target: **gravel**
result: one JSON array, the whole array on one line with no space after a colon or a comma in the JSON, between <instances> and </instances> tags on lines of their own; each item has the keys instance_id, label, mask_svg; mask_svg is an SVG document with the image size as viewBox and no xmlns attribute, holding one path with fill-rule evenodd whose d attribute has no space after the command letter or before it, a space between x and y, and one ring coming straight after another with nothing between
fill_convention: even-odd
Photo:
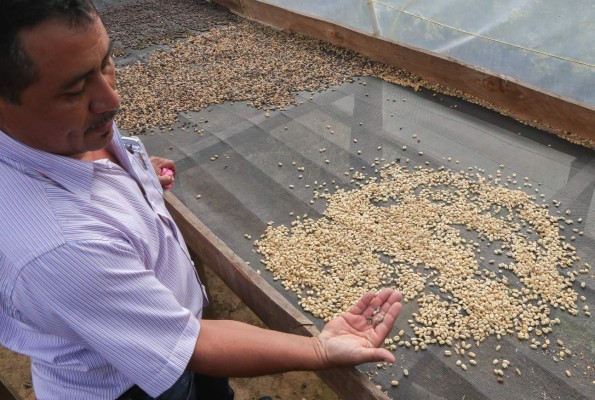
<instances>
[{"instance_id":1,"label":"gravel","mask_svg":"<svg viewBox=\"0 0 595 400\"><path fill-rule=\"evenodd\" d=\"M167 45L176 39L185 38L195 33L207 31L218 25L225 25L236 21L236 17L227 10L210 3L204 4L195 0L143 0L115 6L108 6L101 13L101 17L111 38L114 42L114 55L118 57L127 55L125 48L141 49L158 44Z\"/></svg>"}]
</instances>

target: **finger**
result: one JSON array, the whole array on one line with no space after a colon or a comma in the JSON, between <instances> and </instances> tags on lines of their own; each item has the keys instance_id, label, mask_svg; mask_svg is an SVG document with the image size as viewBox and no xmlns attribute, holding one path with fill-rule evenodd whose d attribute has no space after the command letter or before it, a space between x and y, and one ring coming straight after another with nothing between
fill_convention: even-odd
<instances>
[{"instance_id":1,"label":"finger","mask_svg":"<svg viewBox=\"0 0 595 400\"><path fill-rule=\"evenodd\" d=\"M149 156L149 160L153 166L155 168L159 168L160 170L160 164L161 162L159 157L153 156Z\"/></svg>"},{"instance_id":2,"label":"finger","mask_svg":"<svg viewBox=\"0 0 595 400\"><path fill-rule=\"evenodd\" d=\"M163 166L168 168L173 171L176 172L176 166L174 162L175 161L169 160L164 160L167 162L164 162Z\"/></svg>"},{"instance_id":3,"label":"finger","mask_svg":"<svg viewBox=\"0 0 595 400\"><path fill-rule=\"evenodd\" d=\"M383 311L386 311L385 312L389 309L392 304L401 302L402 300L402 293L398 291L394 290L393 290L389 293L389 297L388 297L383 305ZM384 310L384 307L386 307L386 310Z\"/></svg>"},{"instance_id":4,"label":"finger","mask_svg":"<svg viewBox=\"0 0 595 400\"><path fill-rule=\"evenodd\" d=\"M390 306L381 322L374 328L376 334L376 338L368 338L373 345L378 346L386 337L391 330L393 326L401 311L402 305L400 302L394 302Z\"/></svg>"},{"instance_id":5,"label":"finger","mask_svg":"<svg viewBox=\"0 0 595 400\"><path fill-rule=\"evenodd\" d=\"M163 175L165 176L158 176L158 179L161 186L165 189L169 189L173 184L175 180L173 176L169 176Z\"/></svg>"},{"instance_id":6,"label":"finger","mask_svg":"<svg viewBox=\"0 0 595 400\"><path fill-rule=\"evenodd\" d=\"M151 163L155 169L159 170L162 168L167 168L175 172L175 162L172 160L160 157L154 156L150 156L149 158Z\"/></svg>"},{"instance_id":7,"label":"finger","mask_svg":"<svg viewBox=\"0 0 595 400\"><path fill-rule=\"evenodd\" d=\"M402 293L401 292L391 288L385 288L377 295L387 301L391 302L391 304L396 301L401 301L402 297Z\"/></svg>"},{"instance_id":8,"label":"finger","mask_svg":"<svg viewBox=\"0 0 595 400\"><path fill-rule=\"evenodd\" d=\"M169 175L160 175L162 176L158 176L158 181L159 179L160 184L165 185L169 184L174 182L174 177Z\"/></svg>"},{"instance_id":9,"label":"finger","mask_svg":"<svg viewBox=\"0 0 595 400\"><path fill-rule=\"evenodd\" d=\"M376 294L372 291L368 291L370 292L365 293L358 301L355 306L352 307L349 311L349 313L356 315L362 315L369 307L370 302L376 297Z\"/></svg>"},{"instance_id":10,"label":"finger","mask_svg":"<svg viewBox=\"0 0 595 400\"><path fill-rule=\"evenodd\" d=\"M161 167L169 168L171 170L175 172L175 163L173 160L162 158L160 158Z\"/></svg>"},{"instance_id":11,"label":"finger","mask_svg":"<svg viewBox=\"0 0 595 400\"><path fill-rule=\"evenodd\" d=\"M369 348L364 350L363 355L361 363L370 362L375 362L384 361L392 363L396 361L394 354L387 350L388 349L373 347L375 348Z\"/></svg>"},{"instance_id":12,"label":"finger","mask_svg":"<svg viewBox=\"0 0 595 400\"><path fill-rule=\"evenodd\" d=\"M385 288L378 293L370 302L367 308L363 313L368 319L370 317L374 314L379 310L386 313L390 307L390 305L396 302L400 301L401 295L393 289L389 288Z\"/></svg>"}]
</instances>

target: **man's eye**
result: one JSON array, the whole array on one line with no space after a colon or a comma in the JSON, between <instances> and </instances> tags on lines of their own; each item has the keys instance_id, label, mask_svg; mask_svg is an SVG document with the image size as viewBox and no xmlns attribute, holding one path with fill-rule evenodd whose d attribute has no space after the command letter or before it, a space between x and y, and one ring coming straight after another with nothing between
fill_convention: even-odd
<instances>
[{"instance_id":1,"label":"man's eye","mask_svg":"<svg viewBox=\"0 0 595 400\"><path fill-rule=\"evenodd\" d=\"M82 94L84 90L85 89L81 89L76 91L64 93L66 97L76 97Z\"/></svg>"}]
</instances>

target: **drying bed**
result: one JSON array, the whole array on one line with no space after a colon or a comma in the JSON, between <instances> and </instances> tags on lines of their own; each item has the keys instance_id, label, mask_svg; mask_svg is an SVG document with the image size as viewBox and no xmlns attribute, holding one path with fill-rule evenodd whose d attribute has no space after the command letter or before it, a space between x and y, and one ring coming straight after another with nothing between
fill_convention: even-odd
<instances>
[{"instance_id":1,"label":"drying bed","mask_svg":"<svg viewBox=\"0 0 595 400\"><path fill-rule=\"evenodd\" d=\"M366 225L369 235L350 228L351 244L362 243L360 265L353 258L345 265L328 256L320 266L320 279L330 275L337 286L326 288L343 294L340 283L359 290L391 286L404 290L408 301L385 347L395 351L396 364L368 364L358 369L390 397L414 398L431 395L440 398L587 398L594 385L594 327L589 314L593 306L593 275L589 263L594 259L595 219L595 163L593 151L521 124L476 105L424 89L418 91L371 77L354 77L347 82L297 93L292 101L275 110L256 109L245 102L224 101L195 110L178 110L177 121L146 129L141 137L149 153L175 159L178 173L172 193L226 245L296 308L304 307L308 319L320 329L325 319L348 307L349 295L331 299L310 281L292 281L293 275L305 275L299 266L306 253L295 253L294 270L281 272L271 267L271 258L288 248L282 243L271 252L263 234L277 230L286 238L285 226L296 237L317 231L313 224L337 223L336 202L346 198L361 201L365 191L391 177L392 183L363 197L366 207L374 202L374 212L397 209L395 224ZM461 275L451 276L447 272L465 265L479 271L478 283L504 290L504 304L516 296L526 298L517 306L510 331L493 329L466 331L464 320L471 318L473 305L480 301L489 305L493 291L474 301L480 293L467 283L466 291L459 292ZM452 197L470 186L481 191L465 193L466 204L480 203L481 194L490 192L490 202L473 215L493 213L491 235L467 218L448 222L448 228L437 229L430 219L440 215L439 207L458 202ZM556 253L541 264L559 285L537 285L539 271L524 273L508 267L521 256L520 238L526 247L547 233L556 240ZM524 210L540 212L542 230L515 217L509 222L514 226L516 249L499 235L497 214ZM155 48L176 48L161 44L143 49L125 49L117 64L127 64L134 59L149 62ZM461 247L435 247L436 258L444 261L433 263L423 243L434 246L431 237L454 235ZM370 237L387 237L381 229L390 229L394 248L374 247ZM428 320L447 330L444 336L424 336L419 326L428 326ZM449 265L448 250L469 254ZM399 242L399 238L413 238L422 245L409 255L412 243ZM452 323L440 320L454 309L460 318ZM418 185L404 195L398 192L417 179ZM423 191L437 181L440 194ZM359 226L370 223L360 208ZM519 307L535 308L535 313L519 311ZM531 318L540 318L539 325L527 324ZM543 249L536 246L533 255L537 258ZM319 251L320 242L313 241L313 251ZM337 242L325 247L337 252ZM507 201L518 202L505 211ZM327 302L322 313L315 306ZM391 214L370 214L370 219ZM498 314L500 307L492 307L491 314ZM333 276L333 268L344 271ZM444 313L434 312L444 305Z\"/></svg>"}]
</instances>

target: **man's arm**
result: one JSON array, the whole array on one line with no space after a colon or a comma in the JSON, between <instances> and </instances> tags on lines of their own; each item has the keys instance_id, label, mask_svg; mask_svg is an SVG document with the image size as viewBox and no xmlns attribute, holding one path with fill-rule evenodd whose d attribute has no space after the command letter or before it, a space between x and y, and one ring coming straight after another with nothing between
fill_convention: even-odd
<instances>
[{"instance_id":1,"label":"man's arm","mask_svg":"<svg viewBox=\"0 0 595 400\"><path fill-rule=\"evenodd\" d=\"M298 336L260 328L234 321L210 320L201 320L201 328L189 366L193 371L209 375L234 377L253 376L295 370L315 370L343 366L348 366L375 361L385 361L394 362L394 355L386 349L378 348L392 327L401 309L401 294L391 289L385 289L377 295L371 292L365 294L350 311L329 322L317 337Z\"/></svg>"},{"instance_id":2,"label":"man's arm","mask_svg":"<svg viewBox=\"0 0 595 400\"><path fill-rule=\"evenodd\" d=\"M201 329L189 364L190 369L207 375L232 377L253 376L295 370L315 370L343 366L348 366L380 360L394 362L394 355L387 350L378 348L392 327L401 309L401 294L390 289L385 289L377 295L371 292L365 294L350 311L329 322L318 337L306 337L269 330L234 321L224 320L200 320ZM174 161L157 157L149 158L163 188L167 188L172 184L175 171ZM172 174L168 176L163 174L163 168L171 170ZM381 315L381 322L377 322Z\"/></svg>"}]
</instances>

